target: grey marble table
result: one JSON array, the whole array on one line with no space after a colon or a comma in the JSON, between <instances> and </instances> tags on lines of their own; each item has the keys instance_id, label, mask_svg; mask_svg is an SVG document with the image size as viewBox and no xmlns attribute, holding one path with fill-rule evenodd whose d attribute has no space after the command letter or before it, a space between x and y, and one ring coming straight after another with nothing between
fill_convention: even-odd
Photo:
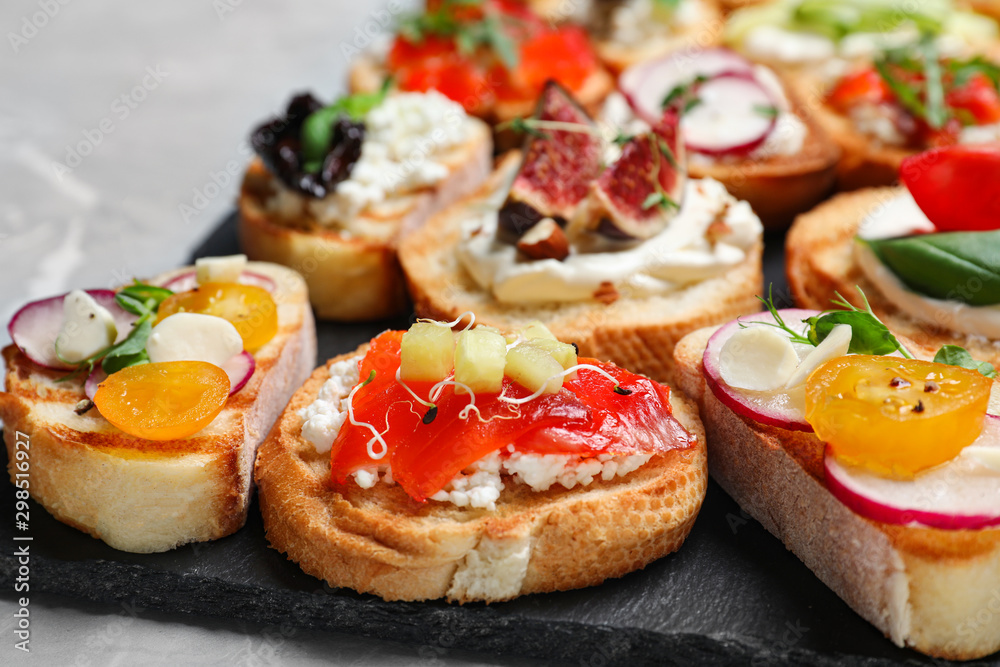
<instances>
[{"instance_id":1,"label":"grey marble table","mask_svg":"<svg viewBox=\"0 0 1000 667\"><path fill-rule=\"evenodd\" d=\"M169 269L181 263L233 206L239 176L250 155L245 139L252 124L281 109L291 91L310 89L327 98L342 91L349 54L377 31L388 15L383 2L222 0L175 0L171 2L130 2L126 0L5 0L0 7L0 308L3 323L26 301L79 286L102 287ZM14 591L0 591L0 664L76 665L133 664L478 664L489 658L375 642L358 638L176 615L31 594L31 654L14 649ZM4 328L1 343L10 341Z\"/></svg>"}]
</instances>

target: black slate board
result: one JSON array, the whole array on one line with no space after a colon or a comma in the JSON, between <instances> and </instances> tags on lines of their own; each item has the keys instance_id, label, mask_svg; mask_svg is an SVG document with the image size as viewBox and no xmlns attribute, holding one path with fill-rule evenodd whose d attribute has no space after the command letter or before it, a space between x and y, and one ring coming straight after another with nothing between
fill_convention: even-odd
<instances>
[{"instance_id":1,"label":"black slate board","mask_svg":"<svg viewBox=\"0 0 1000 667\"><path fill-rule=\"evenodd\" d=\"M42 507L31 501L29 533L14 531L14 487L6 479L0 488L0 544L31 544L31 590L106 602L124 602L152 609L341 632L414 644L430 659L449 648L596 666L614 664L741 665L802 664L825 665L933 665L946 664L896 647L857 615L712 482L695 527L681 550L640 571L591 589L530 596L502 604L453 606L443 603L388 603L374 597L329 588L268 547L255 502L246 526L234 535L211 543L191 545L163 554L142 555L120 552L53 519ZM319 359L352 349L388 326L406 326L406 320L354 325L319 324ZM791 305L783 275L782 234L766 236L765 274L774 284L775 302ZM229 218L197 249L195 256L237 253L234 217ZM5 546L0 558L0 594L11 596L16 569L13 547ZM15 534L32 536L32 542L13 542ZM1000 665L996 655L990 660L964 664Z\"/></svg>"}]
</instances>

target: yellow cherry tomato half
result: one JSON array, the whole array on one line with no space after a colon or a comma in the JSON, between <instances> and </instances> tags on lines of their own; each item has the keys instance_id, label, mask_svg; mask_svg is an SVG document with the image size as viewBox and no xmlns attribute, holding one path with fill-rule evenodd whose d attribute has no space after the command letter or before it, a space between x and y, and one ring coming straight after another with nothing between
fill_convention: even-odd
<instances>
[{"instance_id":1,"label":"yellow cherry tomato half","mask_svg":"<svg viewBox=\"0 0 1000 667\"><path fill-rule=\"evenodd\" d=\"M103 417L123 431L131 435L150 440L168 440L186 437L195 434L214 420L226 403L230 388L230 381L225 371L211 363L200 361L176 361L172 362L151 363L128 367L111 375L100 384L93 401Z\"/></svg>"},{"instance_id":2,"label":"yellow cherry tomato half","mask_svg":"<svg viewBox=\"0 0 1000 667\"><path fill-rule=\"evenodd\" d=\"M245 349L250 352L256 351L274 337L278 329L277 305L267 290L257 286L221 282L204 284L192 290L172 295L161 303L158 310L158 322L177 312L202 313L221 317L231 322L242 337Z\"/></svg>"},{"instance_id":3,"label":"yellow cherry tomato half","mask_svg":"<svg viewBox=\"0 0 1000 667\"><path fill-rule=\"evenodd\" d=\"M806 420L839 460L852 465L862 466L878 474L907 479L922 471L953 459L981 434L993 382L976 371L925 361L883 356L854 355L836 358L824 363L811 374L806 383Z\"/></svg>"}]
</instances>

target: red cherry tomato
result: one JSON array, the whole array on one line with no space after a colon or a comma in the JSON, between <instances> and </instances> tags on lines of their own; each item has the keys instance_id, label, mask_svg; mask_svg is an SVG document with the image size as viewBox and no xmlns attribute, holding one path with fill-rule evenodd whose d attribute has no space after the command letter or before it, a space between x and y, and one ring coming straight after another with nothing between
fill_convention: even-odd
<instances>
[{"instance_id":1,"label":"red cherry tomato","mask_svg":"<svg viewBox=\"0 0 1000 667\"><path fill-rule=\"evenodd\" d=\"M950 146L931 150L903 160L900 172L901 178L922 210L940 231L979 231L1000 229L1000 191L995 187L1000 181L1000 142L987 144Z\"/></svg>"},{"instance_id":2,"label":"red cherry tomato","mask_svg":"<svg viewBox=\"0 0 1000 667\"><path fill-rule=\"evenodd\" d=\"M892 90L875 68L866 68L848 74L841 78L829 94L827 99L828 103L836 109L843 112L860 103L877 104L893 100Z\"/></svg>"},{"instance_id":3,"label":"red cherry tomato","mask_svg":"<svg viewBox=\"0 0 1000 667\"><path fill-rule=\"evenodd\" d=\"M978 72L971 77L967 83L961 87L951 90L946 97L946 103L950 108L966 110L975 120L980 125L1000 122L1000 93L989 78Z\"/></svg>"}]
</instances>

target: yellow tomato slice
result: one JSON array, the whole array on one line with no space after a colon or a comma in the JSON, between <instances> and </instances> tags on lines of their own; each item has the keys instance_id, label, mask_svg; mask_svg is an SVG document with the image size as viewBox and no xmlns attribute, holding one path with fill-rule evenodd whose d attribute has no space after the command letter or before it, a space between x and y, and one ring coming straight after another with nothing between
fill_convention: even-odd
<instances>
[{"instance_id":1,"label":"yellow tomato slice","mask_svg":"<svg viewBox=\"0 0 1000 667\"><path fill-rule=\"evenodd\" d=\"M223 408L229 395L230 381L225 371L211 363L200 361L177 361L145 364L129 367L111 375L99 385L93 401L103 417L126 433L149 440L168 440L186 437L199 431L213 421Z\"/></svg>"},{"instance_id":2,"label":"yellow tomato slice","mask_svg":"<svg viewBox=\"0 0 1000 667\"><path fill-rule=\"evenodd\" d=\"M852 355L829 360L811 374L806 385L806 420L839 460L849 464L861 466L883 475L910 479L917 473L953 459L981 433L993 382L976 371L932 362L883 356Z\"/></svg>"},{"instance_id":3,"label":"yellow tomato slice","mask_svg":"<svg viewBox=\"0 0 1000 667\"><path fill-rule=\"evenodd\" d=\"M158 322L176 312L192 312L218 316L230 321L241 335L246 351L254 352L272 339L278 331L277 306L268 291L260 287L235 283L206 283L190 291L175 294L162 302L158 310Z\"/></svg>"}]
</instances>

